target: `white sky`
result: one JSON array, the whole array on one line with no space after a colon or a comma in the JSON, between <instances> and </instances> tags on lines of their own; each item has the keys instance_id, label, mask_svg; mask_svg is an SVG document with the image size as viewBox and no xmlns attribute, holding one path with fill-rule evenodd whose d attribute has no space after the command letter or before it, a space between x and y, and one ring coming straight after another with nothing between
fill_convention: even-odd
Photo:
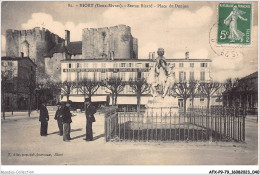
<instances>
[{"instance_id":1,"label":"white sky","mask_svg":"<svg viewBox=\"0 0 260 175\"><path fill-rule=\"evenodd\" d=\"M67 2L2 2L2 9L1 54L5 55L5 30L9 28L14 29L31 29L38 26L46 28L64 38L64 29L71 30L71 41L77 41L81 40L82 30L84 28L107 27L122 24L130 26L134 37L138 38L139 54L140 59L148 57L149 52L156 51L159 46L165 48L165 58L183 58L186 50L190 50L190 58L207 58L212 59L212 75L215 80L221 81L230 77L239 77L247 75L253 72L257 71L257 30L258 32L256 14L254 17L253 37L256 41L251 47L238 50L240 57L231 60L221 56L216 55L212 50L209 44L209 33L210 29L217 21L217 2L171 2L171 4L182 4L189 5L189 8L184 9L178 8L95 8L83 8L74 6L81 4L78 2L72 3L73 7L69 8ZM113 4L128 4L128 2L109 2ZM158 2L148 2L145 4L152 4L157 7ZM255 3L254 13L257 14L257 4ZM134 2L130 3L141 5L139 2ZM162 3L161 4L169 5L170 3ZM93 2L84 2L84 4L88 3L90 4ZM95 2L101 4L105 2Z\"/></svg>"}]
</instances>

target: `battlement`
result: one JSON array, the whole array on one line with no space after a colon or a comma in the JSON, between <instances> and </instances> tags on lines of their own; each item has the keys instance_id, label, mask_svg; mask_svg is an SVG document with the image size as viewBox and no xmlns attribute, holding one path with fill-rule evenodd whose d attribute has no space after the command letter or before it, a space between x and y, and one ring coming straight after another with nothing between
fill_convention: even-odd
<instances>
[{"instance_id":1,"label":"battlement","mask_svg":"<svg viewBox=\"0 0 260 175\"><path fill-rule=\"evenodd\" d=\"M17 37L33 37L35 40L50 41L58 43L56 44L64 42L64 39L59 36L58 35L51 32L50 31L45 29L45 28L36 27L30 30L14 30L10 29L6 30L6 37L13 37L15 39Z\"/></svg>"},{"instance_id":2,"label":"battlement","mask_svg":"<svg viewBox=\"0 0 260 175\"><path fill-rule=\"evenodd\" d=\"M120 24L120 25L108 27L100 28L85 28L83 29L83 33L91 31L96 32L111 31L127 31L131 33L131 27L130 27L126 25Z\"/></svg>"}]
</instances>

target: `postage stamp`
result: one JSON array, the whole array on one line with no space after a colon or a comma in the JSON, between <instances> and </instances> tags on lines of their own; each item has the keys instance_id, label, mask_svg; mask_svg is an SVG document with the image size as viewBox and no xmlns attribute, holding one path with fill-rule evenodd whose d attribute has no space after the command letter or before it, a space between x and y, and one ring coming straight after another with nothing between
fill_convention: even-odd
<instances>
[{"instance_id":1,"label":"postage stamp","mask_svg":"<svg viewBox=\"0 0 260 175\"><path fill-rule=\"evenodd\" d=\"M220 3L218 6L218 23L217 40L218 44L232 44L247 45L251 44L251 35L252 29L251 31L252 23L251 19L252 13L252 4L246 3Z\"/></svg>"}]
</instances>

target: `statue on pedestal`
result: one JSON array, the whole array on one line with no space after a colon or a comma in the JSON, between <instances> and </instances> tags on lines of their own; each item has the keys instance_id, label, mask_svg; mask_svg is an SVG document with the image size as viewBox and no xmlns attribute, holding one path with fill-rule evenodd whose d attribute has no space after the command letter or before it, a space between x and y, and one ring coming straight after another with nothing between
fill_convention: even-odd
<instances>
[{"instance_id":1,"label":"statue on pedestal","mask_svg":"<svg viewBox=\"0 0 260 175\"><path fill-rule=\"evenodd\" d=\"M147 81L151 86L151 92L154 98L158 96L159 95L163 98L165 97L167 93L169 88L174 84L174 74L172 70L171 70L169 75L168 70L168 68L166 60L163 55L164 55L164 50L163 48L159 48L157 52L158 56L155 63L151 68L149 72L149 76Z\"/></svg>"}]
</instances>

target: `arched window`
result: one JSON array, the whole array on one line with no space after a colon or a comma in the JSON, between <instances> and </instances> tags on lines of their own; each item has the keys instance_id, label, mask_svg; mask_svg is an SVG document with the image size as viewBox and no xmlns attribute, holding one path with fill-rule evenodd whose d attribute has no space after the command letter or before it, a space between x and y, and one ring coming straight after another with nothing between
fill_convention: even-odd
<instances>
[{"instance_id":1,"label":"arched window","mask_svg":"<svg viewBox=\"0 0 260 175\"><path fill-rule=\"evenodd\" d=\"M29 57L29 43L25 40L21 45L21 56L24 57Z\"/></svg>"}]
</instances>

